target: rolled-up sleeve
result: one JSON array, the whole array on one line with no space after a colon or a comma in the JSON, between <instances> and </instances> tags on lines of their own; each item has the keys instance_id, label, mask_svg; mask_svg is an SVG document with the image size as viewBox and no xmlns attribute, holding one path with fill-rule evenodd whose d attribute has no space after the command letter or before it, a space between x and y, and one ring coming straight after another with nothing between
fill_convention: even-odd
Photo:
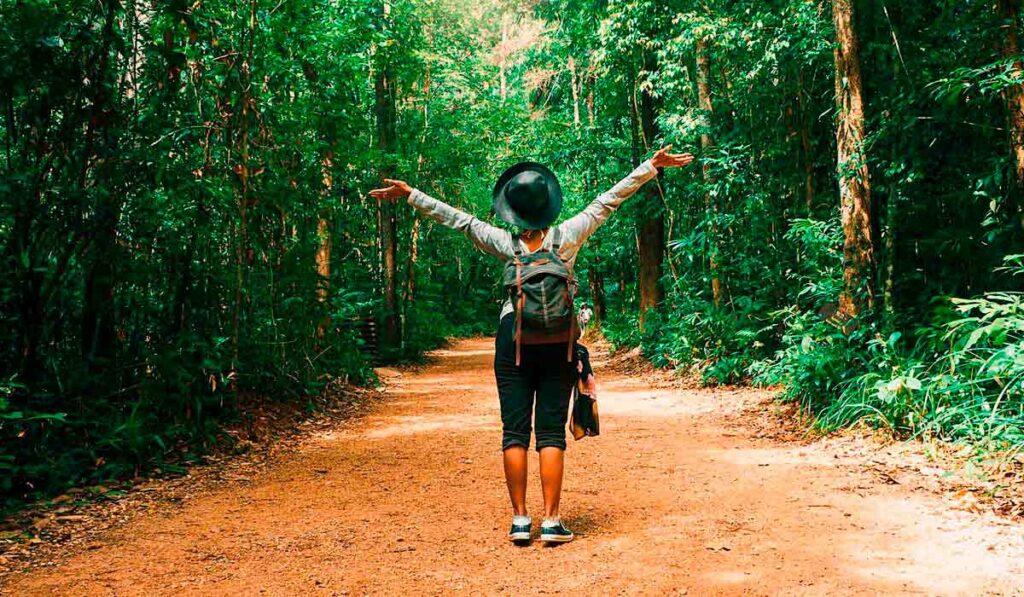
<instances>
[{"instance_id":1,"label":"rolled-up sleeve","mask_svg":"<svg viewBox=\"0 0 1024 597\"><path fill-rule=\"evenodd\" d=\"M596 231L621 204L645 184L656 177L658 172L649 159L609 190L601 195L588 205L585 209L562 224L561 229L565 242L573 244L577 247L583 244L588 237Z\"/></svg>"},{"instance_id":2,"label":"rolled-up sleeve","mask_svg":"<svg viewBox=\"0 0 1024 597\"><path fill-rule=\"evenodd\" d=\"M409 196L408 203L424 216L447 227L461 232L482 252L501 258L506 258L512 254L511 237L508 232L499 228L488 224L475 217L434 198L416 189Z\"/></svg>"}]
</instances>

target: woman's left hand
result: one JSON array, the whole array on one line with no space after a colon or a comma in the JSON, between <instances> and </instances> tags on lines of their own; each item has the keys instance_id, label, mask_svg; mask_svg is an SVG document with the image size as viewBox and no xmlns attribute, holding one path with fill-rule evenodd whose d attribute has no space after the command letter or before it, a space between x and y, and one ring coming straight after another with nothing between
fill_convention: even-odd
<instances>
[{"instance_id":1,"label":"woman's left hand","mask_svg":"<svg viewBox=\"0 0 1024 597\"><path fill-rule=\"evenodd\" d=\"M403 181L392 179L385 179L383 180L391 186L385 188L372 190L369 194L376 199L390 201L409 196L413 190L412 187Z\"/></svg>"},{"instance_id":2,"label":"woman's left hand","mask_svg":"<svg viewBox=\"0 0 1024 597\"><path fill-rule=\"evenodd\" d=\"M672 168L683 167L691 163L695 159L693 155L689 153L677 154L672 154L668 152L672 149L672 145L668 145L655 153L651 160L653 166L657 168Z\"/></svg>"}]
</instances>

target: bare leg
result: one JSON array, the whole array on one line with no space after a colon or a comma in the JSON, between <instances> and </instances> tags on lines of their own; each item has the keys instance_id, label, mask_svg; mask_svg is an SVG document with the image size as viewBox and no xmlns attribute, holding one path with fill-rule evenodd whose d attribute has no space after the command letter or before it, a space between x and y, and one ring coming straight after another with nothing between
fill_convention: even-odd
<instances>
[{"instance_id":1,"label":"bare leg","mask_svg":"<svg viewBox=\"0 0 1024 597\"><path fill-rule=\"evenodd\" d=\"M564 450L557 447L545 447L540 450L540 472L546 519L557 519L559 515L560 497L562 486L564 466Z\"/></svg>"},{"instance_id":2,"label":"bare leg","mask_svg":"<svg viewBox=\"0 0 1024 597\"><path fill-rule=\"evenodd\" d=\"M523 516L527 515L526 499L528 466L527 449L522 446L511 446L503 451L503 456L505 477L514 515Z\"/></svg>"}]
</instances>

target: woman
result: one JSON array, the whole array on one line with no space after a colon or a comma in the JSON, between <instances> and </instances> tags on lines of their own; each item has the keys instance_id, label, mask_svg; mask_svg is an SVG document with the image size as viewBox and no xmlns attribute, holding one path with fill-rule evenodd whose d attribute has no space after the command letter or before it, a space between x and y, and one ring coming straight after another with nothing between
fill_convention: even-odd
<instances>
[{"instance_id":1,"label":"woman","mask_svg":"<svg viewBox=\"0 0 1024 597\"><path fill-rule=\"evenodd\" d=\"M565 430L572 387L576 380L576 365L565 358L568 344L530 344L521 346L521 354L517 354L514 333L515 316L511 301L506 299L500 315L494 362L503 428L502 444L505 476L513 511L512 527L509 536L515 542L530 541L532 521L526 509L527 458L533 412L545 512L540 537L543 542L558 543L572 541L573 535L559 520L559 504L564 466ZM371 191L371 196L381 201L408 197L408 203L425 216L466 235L480 251L508 261L525 252L554 251L570 269L582 244L621 204L644 184L657 176L659 168L683 167L694 160L691 154L670 154L668 145L579 213L551 229L561 209L562 195L557 179L552 172L540 164L525 162L508 169L499 179L495 187L493 201L494 212L499 218L521 230L518 236L493 226L435 199L399 180L384 180L391 186Z\"/></svg>"}]
</instances>

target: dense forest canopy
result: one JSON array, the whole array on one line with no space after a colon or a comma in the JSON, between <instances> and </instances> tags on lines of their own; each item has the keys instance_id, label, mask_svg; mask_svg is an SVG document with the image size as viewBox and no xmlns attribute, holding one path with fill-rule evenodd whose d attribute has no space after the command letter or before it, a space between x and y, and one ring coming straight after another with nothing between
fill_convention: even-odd
<instances>
[{"instance_id":1,"label":"dense forest canopy","mask_svg":"<svg viewBox=\"0 0 1024 597\"><path fill-rule=\"evenodd\" d=\"M500 170L521 159L544 162L559 174L571 215L666 143L700 155L694 167L666 174L635 197L589 242L577 265L583 292L613 344L639 346L656 365L691 368L708 383L778 383L830 427L866 418L905 434L927 434L1001 447L1024 443L1024 320L1019 293L1024 231L1024 129L1019 0L896 2L880 0L271 0L223 1L0 0L0 169L0 213L3 392L0 396L0 489L13 500L59 490L69 483L135 474L170 454L199 454L244 392L272 400L303 400L338 383L370 381L370 361L413 358L450 336L493 331L501 298L497 266L452 232L418 219L406 205L379 204L366 194L385 176L396 176L483 219L489 219L491 188Z\"/></svg>"}]
</instances>

